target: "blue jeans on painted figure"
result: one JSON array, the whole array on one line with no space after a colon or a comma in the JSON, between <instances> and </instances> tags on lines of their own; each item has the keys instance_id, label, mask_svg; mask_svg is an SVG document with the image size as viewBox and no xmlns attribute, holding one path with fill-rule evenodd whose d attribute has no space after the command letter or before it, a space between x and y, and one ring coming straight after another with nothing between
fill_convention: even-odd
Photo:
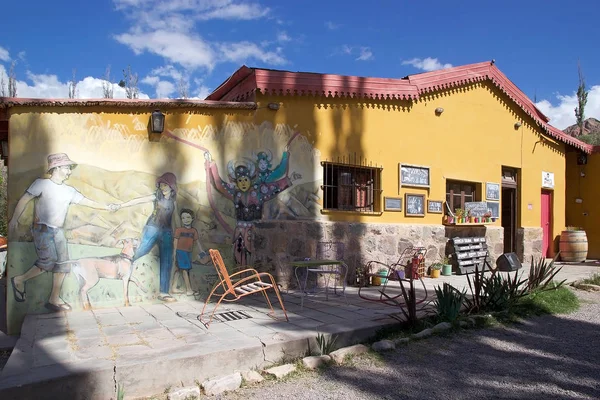
<instances>
[{"instance_id":1,"label":"blue jeans on painted figure","mask_svg":"<svg viewBox=\"0 0 600 400\"><path fill-rule=\"evenodd\" d=\"M173 255L173 235L171 229L161 229L155 226L150 225L146 225L143 229L141 242L133 258L133 262L149 253L155 244L158 244L160 263L160 293L168 293L170 285L170 276L172 267Z\"/></svg>"}]
</instances>

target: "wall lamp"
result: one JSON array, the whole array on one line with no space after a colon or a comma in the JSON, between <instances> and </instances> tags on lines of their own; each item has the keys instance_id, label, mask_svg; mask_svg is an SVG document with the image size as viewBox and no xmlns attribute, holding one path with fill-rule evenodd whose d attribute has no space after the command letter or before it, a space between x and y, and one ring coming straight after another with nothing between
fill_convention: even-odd
<instances>
[{"instance_id":1,"label":"wall lamp","mask_svg":"<svg viewBox=\"0 0 600 400\"><path fill-rule=\"evenodd\" d=\"M444 112L444 108L440 107L439 107L435 109L435 114L439 116L440 115Z\"/></svg>"},{"instance_id":2,"label":"wall lamp","mask_svg":"<svg viewBox=\"0 0 600 400\"><path fill-rule=\"evenodd\" d=\"M522 125L522 123L521 122L517 122L514 124L514 128L517 129L519 129Z\"/></svg>"},{"instance_id":3,"label":"wall lamp","mask_svg":"<svg viewBox=\"0 0 600 400\"><path fill-rule=\"evenodd\" d=\"M273 111L279 110L280 106L280 104L278 103L268 103L268 108L271 110L275 110Z\"/></svg>"},{"instance_id":4,"label":"wall lamp","mask_svg":"<svg viewBox=\"0 0 600 400\"><path fill-rule=\"evenodd\" d=\"M149 138L150 142L156 142L160 141L161 135L164 130L165 115L161 111L157 109L157 110L153 111L151 115L150 122L150 127Z\"/></svg>"}]
</instances>

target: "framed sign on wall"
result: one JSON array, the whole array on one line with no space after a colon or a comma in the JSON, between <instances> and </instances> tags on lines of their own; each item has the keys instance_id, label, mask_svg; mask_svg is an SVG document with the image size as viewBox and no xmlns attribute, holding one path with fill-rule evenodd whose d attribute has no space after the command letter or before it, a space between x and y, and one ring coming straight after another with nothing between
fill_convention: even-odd
<instances>
[{"instance_id":1,"label":"framed sign on wall","mask_svg":"<svg viewBox=\"0 0 600 400\"><path fill-rule=\"evenodd\" d=\"M430 213L443 213L443 202L441 201L428 200L427 203L427 212Z\"/></svg>"},{"instance_id":2,"label":"framed sign on wall","mask_svg":"<svg viewBox=\"0 0 600 400\"><path fill-rule=\"evenodd\" d=\"M425 195L421 194L411 194L407 193L405 196L405 216L425 216Z\"/></svg>"},{"instance_id":3,"label":"framed sign on wall","mask_svg":"<svg viewBox=\"0 0 600 400\"><path fill-rule=\"evenodd\" d=\"M402 211L402 198L396 197L384 197L384 211Z\"/></svg>"},{"instance_id":4,"label":"framed sign on wall","mask_svg":"<svg viewBox=\"0 0 600 400\"><path fill-rule=\"evenodd\" d=\"M405 186L425 187L430 188L430 171L429 167L412 165L404 164L400 164L399 169L400 187Z\"/></svg>"},{"instance_id":5,"label":"framed sign on wall","mask_svg":"<svg viewBox=\"0 0 600 400\"><path fill-rule=\"evenodd\" d=\"M486 185L486 200L495 200L499 201L500 199L500 185L499 183L495 183L487 182Z\"/></svg>"}]
</instances>

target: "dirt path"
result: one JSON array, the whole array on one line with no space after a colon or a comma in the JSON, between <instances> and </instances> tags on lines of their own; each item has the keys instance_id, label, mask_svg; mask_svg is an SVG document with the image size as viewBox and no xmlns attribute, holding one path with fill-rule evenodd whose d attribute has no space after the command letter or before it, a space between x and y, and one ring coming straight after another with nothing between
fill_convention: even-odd
<instances>
[{"instance_id":1,"label":"dirt path","mask_svg":"<svg viewBox=\"0 0 600 400\"><path fill-rule=\"evenodd\" d=\"M582 302L582 307L575 314L537 317L519 325L467 331L457 335L436 337L412 343L384 355L381 360L370 358L355 359L353 366L329 368L321 372L309 372L282 382L265 382L255 387L248 387L219 397L226 399L375 399L600 399L600 294L576 291Z\"/></svg>"}]
</instances>

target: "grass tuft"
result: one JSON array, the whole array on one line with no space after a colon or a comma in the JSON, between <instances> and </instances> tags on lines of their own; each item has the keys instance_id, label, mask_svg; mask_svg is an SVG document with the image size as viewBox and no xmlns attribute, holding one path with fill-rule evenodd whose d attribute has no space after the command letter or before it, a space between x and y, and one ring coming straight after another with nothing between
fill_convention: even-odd
<instances>
[{"instance_id":1,"label":"grass tuft","mask_svg":"<svg viewBox=\"0 0 600 400\"><path fill-rule=\"evenodd\" d=\"M589 278L583 280L583 283L587 284L600 285L600 273L596 273Z\"/></svg>"}]
</instances>

